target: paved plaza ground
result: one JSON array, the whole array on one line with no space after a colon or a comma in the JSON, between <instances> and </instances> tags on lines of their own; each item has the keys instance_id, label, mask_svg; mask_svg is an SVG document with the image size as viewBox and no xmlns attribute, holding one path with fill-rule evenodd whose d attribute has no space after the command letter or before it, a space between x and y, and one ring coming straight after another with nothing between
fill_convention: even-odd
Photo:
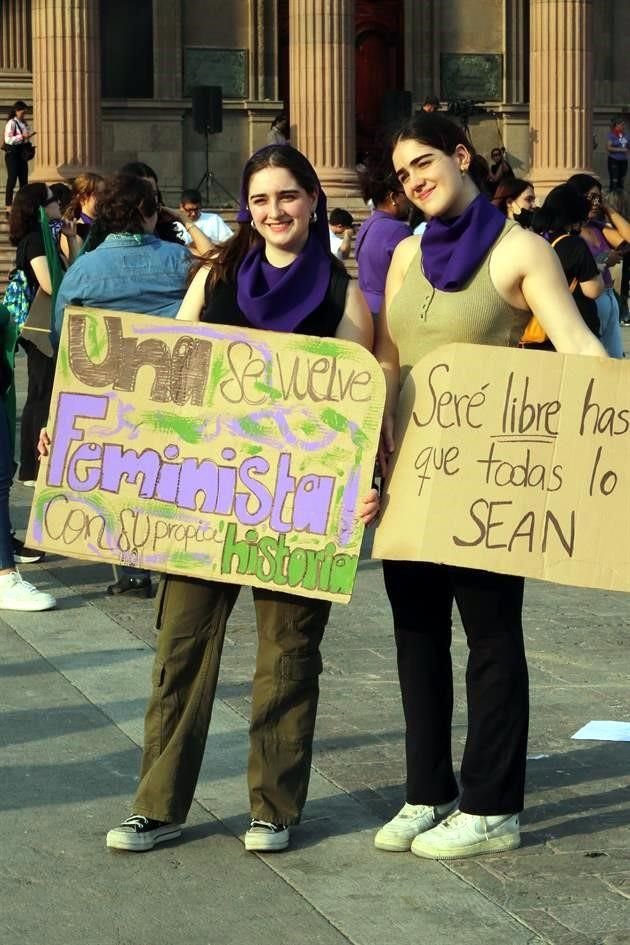
<instances>
[{"instance_id":1,"label":"paved plaza ground","mask_svg":"<svg viewBox=\"0 0 630 945\"><path fill-rule=\"evenodd\" d=\"M335 606L323 646L324 672L310 793L302 825L293 830L290 851L265 857L245 853L242 838L249 817L245 776L250 685L254 665L255 633L250 593L244 589L229 626L216 705L196 799L182 839L145 854L116 854L105 849L105 832L125 816L137 782L143 718L155 641L151 601L105 596L111 568L50 555L41 565L23 566L27 577L59 597L58 610L40 615L0 612L0 772L0 944L5 945L444 945L630 945L630 743L574 741L570 736L589 719L629 720L628 668L629 594L576 589L531 581L526 585L525 634L530 667L532 712L522 849L502 855L440 863L376 851L371 842L377 826L396 811L404 799L402 716L395 668L391 618L378 561L362 560L351 606ZM458 623L454 643L456 694L453 735L456 760L460 758L466 729L464 674L466 646ZM23 529L33 491L16 484L13 493L16 526Z\"/></svg>"}]
</instances>

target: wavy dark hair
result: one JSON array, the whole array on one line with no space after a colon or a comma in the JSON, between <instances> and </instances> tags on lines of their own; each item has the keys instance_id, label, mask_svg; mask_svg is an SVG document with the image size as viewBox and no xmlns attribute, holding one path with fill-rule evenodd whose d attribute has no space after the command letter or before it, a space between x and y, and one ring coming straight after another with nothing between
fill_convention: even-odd
<instances>
[{"instance_id":1,"label":"wavy dark hair","mask_svg":"<svg viewBox=\"0 0 630 945\"><path fill-rule=\"evenodd\" d=\"M570 184L574 187L581 193L585 195L594 187L597 187L601 192L602 188L602 184L597 178L589 174L583 173L578 173L570 177L566 183Z\"/></svg>"},{"instance_id":2,"label":"wavy dark hair","mask_svg":"<svg viewBox=\"0 0 630 945\"><path fill-rule=\"evenodd\" d=\"M270 145L254 153L245 164L241 182L241 205L246 206L251 178L260 171L268 167L279 167L289 171L302 189L313 196L320 192L320 183L314 170L307 158L295 148L284 145ZM235 283L238 270L245 256L251 247L264 241L262 237L248 222L242 222L233 236L194 265L191 271L191 279L201 266L211 264L211 271L209 276L211 289L220 281L228 283ZM344 270L343 264L330 252L332 265Z\"/></svg>"},{"instance_id":3,"label":"wavy dark hair","mask_svg":"<svg viewBox=\"0 0 630 945\"><path fill-rule=\"evenodd\" d=\"M512 177L505 179L499 183L493 197L492 202L494 206L498 209L506 216L508 211L507 205L509 201L514 201L520 196L529 188L534 188L530 181L524 179Z\"/></svg>"},{"instance_id":4,"label":"wavy dark hair","mask_svg":"<svg viewBox=\"0 0 630 945\"><path fill-rule=\"evenodd\" d=\"M588 218L590 207L588 200L576 187L567 183L553 188L544 200L542 207L535 211L533 219L532 228L536 233L553 235L563 232L568 228L584 224Z\"/></svg>"},{"instance_id":5,"label":"wavy dark hair","mask_svg":"<svg viewBox=\"0 0 630 945\"><path fill-rule=\"evenodd\" d=\"M390 151L386 150L368 157L365 164L365 170L358 171L359 183L363 199L366 203L371 199L376 208L385 202L391 193L402 193L402 188L395 174Z\"/></svg>"},{"instance_id":6,"label":"wavy dark hair","mask_svg":"<svg viewBox=\"0 0 630 945\"><path fill-rule=\"evenodd\" d=\"M158 212L158 201L149 183L141 178L128 174L117 174L105 180L103 188L98 199L98 217L100 225L106 235L117 233L144 233L144 219Z\"/></svg>"},{"instance_id":7,"label":"wavy dark hair","mask_svg":"<svg viewBox=\"0 0 630 945\"><path fill-rule=\"evenodd\" d=\"M12 245L17 246L26 235L39 229L39 209L47 203L49 187L44 183L33 183L26 185L20 189L14 198L11 209L9 229L9 238Z\"/></svg>"},{"instance_id":8,"label":"wavy dark hair","mask_svg":"<svg viewBox=\"0 0 630 945\"><path fill-rule=\"evenodd\" d=\"M471 157L468 173L479 190L485 193L487 189L486 185L489 173L488 163L484 157L477 153L469 137L463 128L439 112L429 112L419 111L411 118L394 134L391 144L392 150L399 141L414 139L450 156L454 154L458 145L463 145L468 151Z\"/></svg>"},{"instance_id":9,"label":"wavy dark hair","mask_svg":"<svg viewBox=\"0 0 630 945\"><path fill-rule=\"evenodd\" d=\"M164 200L160 188L157 174L151 166L141 161L131 161L120 167L119 174L126 174L142 178L152 179L155 183L159 207L158 221L154 233L161 239L168 242L174 242L184 245L184 241L180 237L176 220L163 209Z\"/></svg>"}]
</instances>

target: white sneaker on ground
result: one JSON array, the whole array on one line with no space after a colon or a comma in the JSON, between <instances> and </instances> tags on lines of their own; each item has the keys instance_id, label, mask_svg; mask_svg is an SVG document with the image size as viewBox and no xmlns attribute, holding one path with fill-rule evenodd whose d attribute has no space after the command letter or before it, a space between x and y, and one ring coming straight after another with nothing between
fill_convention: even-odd
<instances>
[{"instance_id":1,"label":"white sneaker on ground","mask_svg":"<svg viewBox=\"0 0 630 945\"><path fill-rule=\"evenodd\" d=\"M245 849L252 852L274 852L285 850L289 844L290 831L287 826L256 819L252 819L248 830L245 835Z\"/></svg>"},{"instance_id":2,"label":"white sneaker on ground","mask_svg":"<svg viewBox=\"0 0 630 945\"><path fill-rule=\"evenodd\" d=\"M38 590L35 586L24 580L17 570L4 575L0 575L0 609L22 611L42 611L54 608L57 602L54 596L46 592Z\"/></svg>"},{"instance_id":3,"label":"white sneaker on ground","mask_svg":"<svg viewBox=\"0 0 630 945\"><path fill-rule=\"evenodd\" d=\"M375 836L374 843L376 848L392 852L406 852L411 848L412 842L417 835L434 827L456 808L458 802L458 798L446 804L434 806L405 804L396 816L382 827Z\"/></svg>"},{"instance_id":4,"label":"white sneaker on ground","mask_svg":"<svg viewBox=\"0 0 630 945\"><path fill-rule=\"evenodd\" d=\"M436 827L416 837L411 846L411 852L420 857L434 859L445 859L469 857L487 853L497 853L517 848L521 844L518 814L508 815L485 816L466 813L457 810Z\"/></svg>"},{"instance_id":5,"label":"white sneaker on ground","mask_svg":"<svg viewBox=\"0 0 630 945\"><path fill-rule=\"evenodd\" d=\"M181 836L181 828L179 824L166 823L148 818L142 815L132 815L107 833L106 844L107 848L137 852L143 852L151 849L158 843L176 839Z\"/></svg>"}]
</instances>

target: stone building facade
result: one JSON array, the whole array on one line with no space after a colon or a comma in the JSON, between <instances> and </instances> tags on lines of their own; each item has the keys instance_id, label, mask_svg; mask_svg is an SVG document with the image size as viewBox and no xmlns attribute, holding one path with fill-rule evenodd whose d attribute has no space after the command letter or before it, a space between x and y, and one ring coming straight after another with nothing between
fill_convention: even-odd
<instances>
[{"instance_id":1,"label":"stone building facade","mask_svg":"<svg viewBox=\"0 0 630 945\"><path fill-rule=\"evenodd\" d=\"M605 140L610 117L630 111L630 59L625 48L630 31L630 4L625 0L229 0L2 0L0 7L0 109L21 97L33 105L33 126L39 131L32 178L70 177L80 166L113 170L128 160L142 160L156 168L166 199L175 199L183 186L196 186L206 169L206 137L193 129L190 89L196 86L221 86L223 98L223 131L208 137L208 166L216 177L209 202L220 205L225 191L237 194L239 168L248 154L264 142L272 119L284 106L290 115L292 141L313 159L331 195L350 198L357 188L353 166L374 140L382 124L419 106L426 95L434 94L468 121L474 144L484 154L503 142L516 174L533 177L543 190L578 169L592 168L605 179Z\"/></svg>"}]
</instances>

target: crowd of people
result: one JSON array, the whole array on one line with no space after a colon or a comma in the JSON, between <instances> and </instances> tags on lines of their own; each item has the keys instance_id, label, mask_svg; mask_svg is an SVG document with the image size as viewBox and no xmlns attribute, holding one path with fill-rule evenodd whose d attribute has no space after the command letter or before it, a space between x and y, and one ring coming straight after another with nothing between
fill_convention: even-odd
<instances>
[{"instance_id":1,"label":"crowd of people","mask_svg":"<svg viewBox=\"0 0 630 945\"><path fill-rule=\"evenodd\" d=\"M374 352L387 382L379 459L380 477L386 478L393 454L399 394L413 366L437 346L455 341L507 347L520 345L533 313L544 331L544 345L562 353L622 357L618 312L609 269L625 256L630 224L594 178L580 174L553 190L537 210L532 183L514 178L502 150L493 154L492 167L476 152L466 132L428 102L395 135L390 149L362 169L360 188L373 209L354 237L354 219L346 210L328 215L325 195L312 164L286 140L287 124L272 129L275 138L249 158L243 170L236 233L213 214L202 212L199 192L185 189L178 209L164 207L156 174L147 164L130 163L105 180L92 172L79 175L66 195L44 184L24 184L13 199L9 227L30 308L19 337L27 355L28 393L22 416L19 479L35 481L38 458L51 445L46 427L57 348L66 306L73 303L179 319L351 340ZM523 578L426 562L384 561L385 585L393 616L396 657L406 729L406 792L402 809L375 834L375 848L438 860L518 848L523 805L529 705L528 676L522 629ZM107 833L107 847L135 852L179 837L193 798L208 732L226 624L239 593L240 585L164 574L157 594L157 645L139 783L130 816ZM251 818L244 845L253 852L286 850L306 800L322 664L320 646L330 611L330 602L254 588L258 645L253 683L248 780ZM8 498L12 476L11 362L19 331L5 311L0 418L0 608L47 609L55 599L24 581L15 565L28 553L12 534ZM467 672L468 734L458 780L451 755L453 684L450 650L452 604L457 603L469 647ZM108 593L151 592L148 571L119 567ZM359 503L356 515L368 526L379 513L379 493L373 488ZM49 324L30 324L36 297L44 298ZM343 260L354 245L359 281L349 279ZM14 116L24 137L24 111Z\"/></svg>"}]
</instances>

